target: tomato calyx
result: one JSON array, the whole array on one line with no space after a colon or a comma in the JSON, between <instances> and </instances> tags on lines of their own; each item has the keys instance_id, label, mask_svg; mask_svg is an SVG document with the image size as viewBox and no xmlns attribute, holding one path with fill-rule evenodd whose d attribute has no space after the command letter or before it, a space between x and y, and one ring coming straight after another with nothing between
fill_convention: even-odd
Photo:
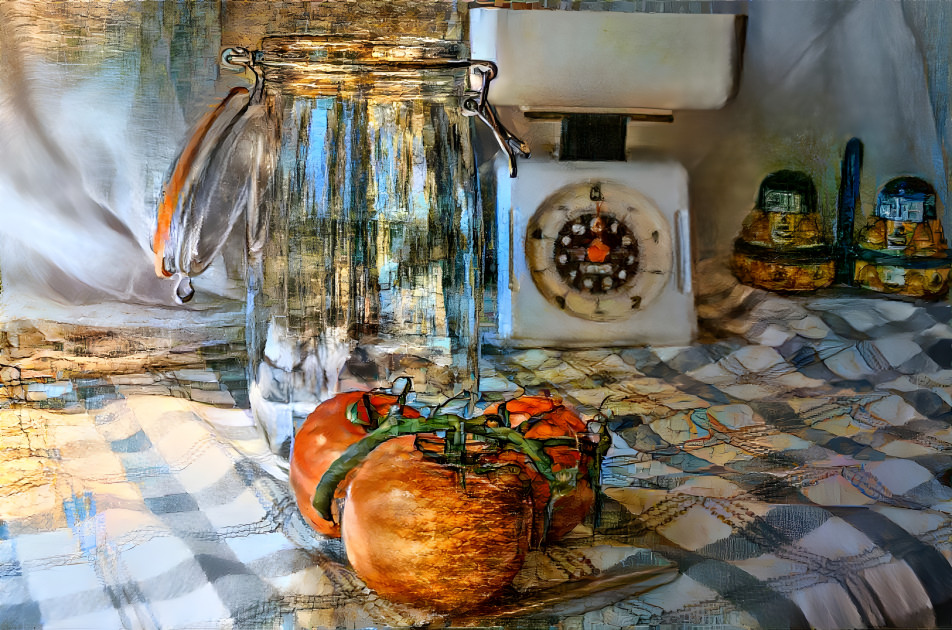
<instances>
[{"instance_id":1,"label":"tomato calyx","mask_svg":"<svg viewBox=\"0 0 952 630\"><path fill-rule=\"evenodd\" d=\"M365 426L372 430L377 429L384 415L379 412L373 402L373 394L384 390L373 390L364 393L359 402L348 405L345 413L347 420L353 424ZM407 404L407 398L412 389L412 383L411 379L406 379L405 383L390 411L397 409L402 414Z\"/></svg>"},{"instance_id":2,"label":"tomato calyx","mask_svg":"<svg viewBox=\"0 0 952 630\"><path fill-rule=\"evenodd\" d=\"M331 506L337 488L351 470L355 468L376 448L390 439L405 435L422 435L430 434L443 442L443 453L429 452L446 465L457 468L462 472L461 480L465 485L465 470L469 468L475 472L494 468L493 464L486 464L468 445L474 441L486 444L489 451L515 450L526 456L531 464L548 483L550 490L549 507L559 498L569 494L575 489L578 476L578 467L557 468L545 449L556 446L570 446L580 451L596 451L605 441L594 442L566 436L550 437L542 439L527 438L523 435L524 427L511 428L508 411L502 406L497 414L490 414L468 419L453 414L439 413L440 407L432 417L406 417L403 412L409 384L386 415L378 414L365 399L352 404L347 411L347 418L360 418L359 405L364 404L373 430L359 441L349 446L329 467L316 487L312 502L314 508L323 519L332 520Z\"/></svg>"}]
</instances>

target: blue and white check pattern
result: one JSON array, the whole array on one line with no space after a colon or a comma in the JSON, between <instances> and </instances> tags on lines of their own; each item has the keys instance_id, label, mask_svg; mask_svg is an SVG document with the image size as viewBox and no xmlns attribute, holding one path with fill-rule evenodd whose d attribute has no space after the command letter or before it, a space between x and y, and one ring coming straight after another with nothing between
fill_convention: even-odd
<instances>
[{"instance_id":1,"label":"blue and white check pattern","mask_svg":"<svg viewBox=\"0 0 952 630\"><path fill-rule=\"evenodd\" d=\"M510 353L496 365L511 385L520 383L528 392L559 391L591 416L600 411L613 418L614 442L602 471L608 499L600 533L648 548L679 566L679 579L642 595L571 620L585 628L699 625L703 627L928 627L952 625L952 334L949 303L913 303L869 295L822 294L805 297L781 297L738 285L732 279L714 275L699 307L710 341L682 348L570 351L530 350Z\"/></svg>"},{"instance_id":2,"label":"blue and white check pattern","mask_svg":"<svg viewBox=\"0 0 952 630\"><path fill-rule=\"evenodd\" d=\"M651 591L580 599L565 613L503 618L485 610L477 620L484 624L601 629L640 627L926 627L952 624L952 340L948 304L914 304L875 298L785 298L732 289L747 315L717 316L727 332L718 339L684 348L577 351L525 351L496 356L483 379L507 393L557 391L586 415L610 414L614 441L603 468L606 495L599 523L582 526L561 545L531 555L506 599L509 608L541 589L623 570L670 564L678 572ZM247 410L223 409L177 397L129 394L80 409L47 410L21 405L0 412L0 628L359 628L452 622L377 598L349 569L339 541L320 539L304 524L289 493L285 476Z\"/></svg>"},{"instance_id":3,"label":"blue and white check pattern","mask_svg":"<svg viewBox=\"0 0 952 630\"><path fill-rule=\"evenodd\" d=\"M181 628L280 627L289 614L316 626L372 625L384 620L406 623L415 617L377 599L341 564L339 542L316 539L301 519L278 468L270 467L266 446L246 411L208 407L178 398L137 396L114 402L93 413L60 414L26 409L0 411L5 445L20 437L24 446L3 461L4 488L0 511L0 627L123 628Z\"/></svg>"}]
</instances>

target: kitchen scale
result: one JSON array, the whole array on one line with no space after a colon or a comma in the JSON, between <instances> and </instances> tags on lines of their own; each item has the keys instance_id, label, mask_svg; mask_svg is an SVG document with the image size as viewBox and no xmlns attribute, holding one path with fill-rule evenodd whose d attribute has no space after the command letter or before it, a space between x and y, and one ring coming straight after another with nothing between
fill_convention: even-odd
<instances>
[{"instance_id":1,"label":"kitchen scale","mask_svg":"<svg viewBox=\"0 0 952 630\"><path fill-rule=\"evenodd\" d=\"M505 144L495 160L497 243L497 313L495 329L485 340L500 346L684 345L695 337L697 322L694 302L687 170L678 162L668 157L642 156L627 143L626 132L631 122L670 122L676 109L718 109L728 101L736 86L745 16L512 10L487 8L470 10L471 56L497 64L490 97L533 150L530 158L519 157Z\"/></svg>"}]
</instances>

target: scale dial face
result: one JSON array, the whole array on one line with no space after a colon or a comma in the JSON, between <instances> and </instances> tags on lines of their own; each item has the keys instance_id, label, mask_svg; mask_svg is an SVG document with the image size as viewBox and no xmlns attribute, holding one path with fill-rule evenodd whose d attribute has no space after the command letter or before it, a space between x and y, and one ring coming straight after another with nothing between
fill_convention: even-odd
<instances>
[{"instance_id":1,"label":"scale dial face","mask_svg":"<svg viewBox=\"0 0 952 630\"><path fill-rule=\"evenodd\" d=\"M610 182L574 184L564 187L544 201L528 223L525 243L527 260L534 283L542 295L558 308L574 316L595 321L613 321L633 316L659 294L667 283L672 270L672 229L654 205L638 191Z\"/></svg>"}]
</instances>

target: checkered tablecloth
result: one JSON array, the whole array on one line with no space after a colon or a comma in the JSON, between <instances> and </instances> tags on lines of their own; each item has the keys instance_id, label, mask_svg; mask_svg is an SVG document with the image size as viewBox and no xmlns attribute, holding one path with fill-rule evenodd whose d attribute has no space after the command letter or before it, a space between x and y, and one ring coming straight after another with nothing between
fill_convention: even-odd
<instances>
[{"instance_id":1,"label":"checkered tablecloth","mask_svg":"<svg viewBox=\"0 0 952 630\"><path fill-rule=\"evenodd\" d=\"M26 405L0 410L0 628L357 628L465 622L527 628L734 627L926 627L952 624L952 330L948 326L949 307L856 298L791 299L734 290L747 316L720 317L727 336L685 348L573 351L526 350L493 357L484 379L487 399L556 390L585 414L609 416L614 439L603 469L606 496L598 522L581 526L565 543L531 555L498 613L450 620L379 599L349 570L339 541L320 539L304 524L289 493L285 476L247 410L219 408L179 397L128 394L92 407L46 410ZM673 570L650 590L590 589L599 579L666 565ZM578 598L520 611L520 601L565 584L588 585Z\"/></svg>"},{"instance_id":2,"label":"checkered tablecloth","mask_svg":"<svg viewBox=\"0 0 952 630\"><path fill-rule=\"evenodd\" d=\"M218 408L180 398L136 395L114 401L88 413L67 413L30 408L0 410L0 441L3 445L0 480L0 628L128 629L407 627L438 619L432 613L390 603L369 591L347 566L340 541L324 539L313 533L302 519L289 492L286 475L276 462L248 411ZM513 590L529 594L639 558L639 567L670 564L646 550L614 541L533 553Z\"/></svg>"},{"instance_id":3,"label":"checkered tablecloth","mask_svg":"<svg viewBox=\"0 0 952 630\"><path fill-rule=\"evenodd\" d=\"M606 467L606 493L625 509L616 511L602 531L629 530L645 544L645 535L657 536L652 548L678 564L681 577L637 600L590 615L589 622L604 622L619 627L716 621L740 627L931 627L952 622L952 491L947 484L952 434L947 424L923 419L899 397L881 394L856 394L821 398L798 398L782 403L712 405L701 411L667 410L649 423L620 428Z\"/></svg>"},{"instance_id":4,"label":"checkered tablecloth","mask_svg":"<svg viewBox=\"0 0 952 630\"><path fill-rule=\"evenodd\" d=\"M609 500L598 532L647 547L678 565L679 578L644 595L566 621L571 627L604 628L659 626L819 628L952 626L952 333L949 303L917 303L837 290L806 297L783 297L742 286L716 270L708 271L700 311L709 341L688 347L565 351L523 350L495 358L494 385L502 396L557 390L585 412L610 416L615 440L602 472Z\"/></svg>"}]
</instances>

